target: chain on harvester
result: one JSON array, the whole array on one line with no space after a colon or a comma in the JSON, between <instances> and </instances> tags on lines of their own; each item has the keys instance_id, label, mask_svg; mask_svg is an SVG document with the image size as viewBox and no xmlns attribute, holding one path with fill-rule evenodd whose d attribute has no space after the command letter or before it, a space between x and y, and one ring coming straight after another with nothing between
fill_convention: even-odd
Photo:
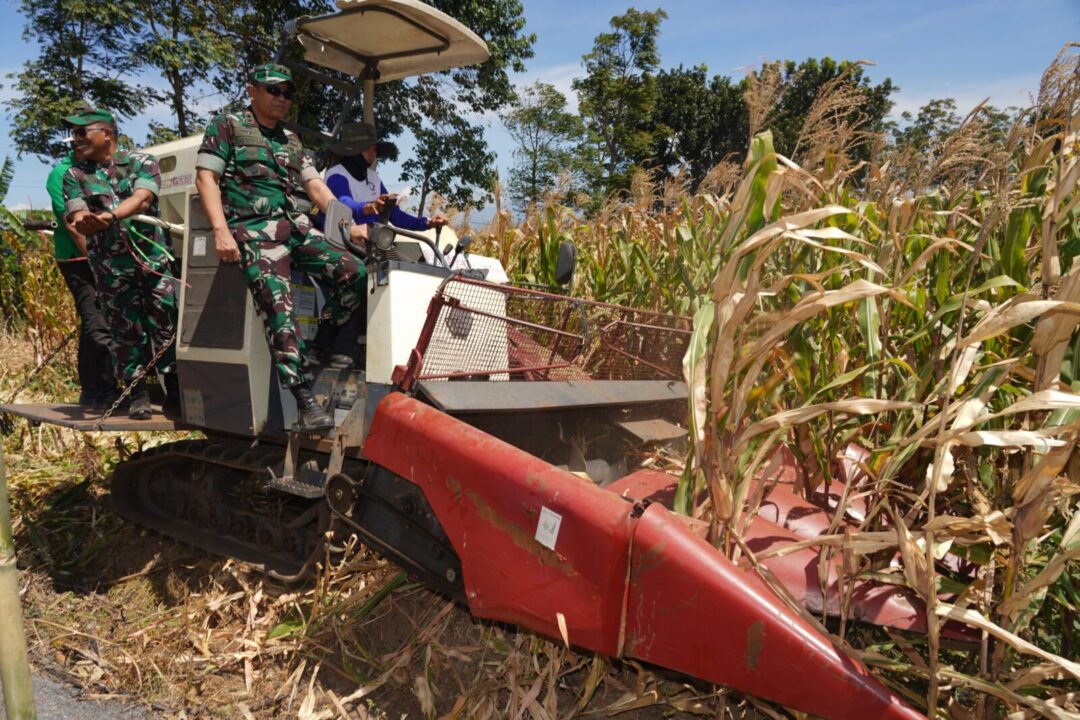
<instances>
[{"instance_id":1,"label":"chain on harvester","mask_svg":"<svg viewBox=\"0 0 1080 720\"><path fill-rule=\"evenodd\" d=\"M120 394L112 404L103 414L95 425L95 429L101 430L103 425L123 403L130 395L135 388L156 365L175 340L175 333L156 352L148 364L139 371L135 375L125 386ZM136 221L157 226L170 232L176 231L177 227L155 217L140 215L136 215L124 221L129 231L163 251L171 261L175 259L167 248L157 243L137 230L131 221ZM138 245L128 244L135 261L155 274L161 275L147 265L149 258L139 250L142 259L135 255Z\"/></svg>"},{"instance_id":2,"label":"chain on harvester","mask_svg":"<svg viewBox=\"0 0 1080 720\"><path fill-rule=\"evenodd\" d=\"M135 388L155 366L160 360L164 354L172 345L175 339L173 334L156 352L148 364L137 372L131 381L127 383L118 397L99 419L95 426L95 430L101 430L104 424L130 395Z\"/></svg>"}]
</instances>

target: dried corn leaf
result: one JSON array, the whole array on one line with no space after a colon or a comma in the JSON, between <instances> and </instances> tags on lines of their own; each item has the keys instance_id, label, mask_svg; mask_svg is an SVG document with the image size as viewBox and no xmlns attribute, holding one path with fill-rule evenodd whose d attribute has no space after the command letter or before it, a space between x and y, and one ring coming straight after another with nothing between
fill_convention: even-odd
<instances>
[{"instance_id":1,"label":"dried corn leaf","mask_svg":"<svg viewBox=\"0 0 1080 720\"><path fill-rule=\"evenodd\" d=\"M982 420L993 419L1020 413L1062 409L1080 409L1080 393L1069 392L1053 389L1046 389L1032 394L1013 403L997 413L986 416Z\"/></svg>"},{"instance_id":2,"label":"dried corn leaf","mask_svg":"<svg viewBox=\"0 0 1080 720\"><path fill-rule=\"evenodd\" d=\"M1010 598L999 605L998 612L1005 616L1012 618L1027 607L1035 594L1057 581L1064 572L1070 562L1080 558L1080 543L1070 549L1056 555L1038 574L1016 590Z\"/></svg>"},{"instance_id":3,"label":"dried corn leaf","mask_svg":"<svg viewBox=\"0 0 1080 720\"><path fill-rule=\"evenodd\" d=\"M895 286L899 288L905 287L908 283L913 275L929 261L938 252L943 249L947 249L955 254L955 251L952 246L955 245L970 252L974 249L963 242L949 238L936 240L911 263L907 267L903 275Z\"/></svg>"},{"instance_id":4,"label":"dried corn leaf","mask_svg":"<svg viewBox=\"0 0 1080 720\"><path fill-rule=\"evenodd\" d=\"M1032 340L1032 350L1039 355L1044 355L1060 344L1065 343L1070 339L1080 319L1073 315L1058 314L1040 320L1037 325ZM1054 296L1055 300L1075 303L1080 301L1080 265L1075 265L1062 280L1057 291Z\"/></svg>"},{"instance_id":5,"label":"dried corn leaf","mask_svg":"<svg viewBox=\"0 0 1080 720\"><path fill-rule=\"evenodd\" d=\"M1032 447L1039 451L1065 446L1066 442L1055 437L1057 433L1053 430L1039 431L1004 430L1000 431L970 431L957 434L949 439L957 443L970 447L990 446L1011 448Z\"/></svg>"},{"instance_id":6,"label":"dried corn leaf","mask_svg":"<svg viewBox=\"0 0 1080 720\"><path fill-rule=\"evenodd\" d=\"M1075 678L1080 680L1080 664L1054 654L1039 647L1008 631L991 621L974 609L960 607L946 603L939 602L935 608L935 613L940 617L961 622L986 632L1023 654L1036 657L1060 667Z\"/></svg>"},{"instance_id":7,"label":"dried corn leaf","mask_svg":"<svg viewBox=\"0 0 1080 720\"><path fill-rule=\"evenodd\" d=\"M845 400L806 406L775 414L748 427L739 437L736 449L744 448L748 441L760 434L786 428L803 423L827 413L839 413L855 415L871 415L885 412L921 408L920 403L869 398L854 398Z\"/></svg>"},{"instance_id":8,"label":"dried corn leaf","mask_svg":"<svg viewBox=\"0 0 1080 720\"><path fill-rule=\"evenodd\" d=\"M706 376L708 364L707 355L708 339L713 323L715 309L712 303L706 303L694 316L694 330L688 347L683 359L683 374L688 387L690 406L691 436L695 442L695 447L699 447L704 441L707 411Z\"/></svg>"},{"instance_id":9,"label":"dried corn leaf","mask_svg":"<svg viewBox=\"0 0 1080 720\"><path fill-rule=\"evenodd\" d=\"M1073 437L1072 442L1066 443L1043 456L1036 465L1024 474L1014 487L1012 496L1015 505L1024 506L1037 501L1043 496L1054 479L1061 474L1072 455L1075 442Z\"/></svg>"},{"instance_id":10,"label":"dried corn leaf","mask_svg":"<svg viewBox=\"0 0 1080 720\"><path fill-rule=\"evenodd\" d=\"M787 232L798 230L808 225L814 224L837 215L847 215L852 213L851 209L836 205L831 205L784 217L758 231L745 240L737 249L734 257L741 257L755 250L765 243L778 237Z\"/></svg>"},{"instance_id":11,"label":"dried corn leaf","mask_svg":"<svg viewBox=\"0 0 1080 720\"><path fill-rule=\"evenodd\" d=\"M606 714L611 715L652 706L660 703L660 696L657 690L651 689L641 693L627 692L603 710Z\"/></svg>"},{"instance_id":12,"label":"dried corn leaf","mask_svg":"<svg viewBox=\"0 0 1080 720\"><path fill-rule=\"evenodd\" d=\"M1080 316L1080 303L1065 302L1053 300L1036 300L1026 299L1025 301L1005 304L991 309L988 314L978 322L969 335L960 340L959 347L965 347L991 338L1006 332L1016 326L1025 324L1041 317L1049 317L1058 313L1074 316Z\"/></svg>"},{"instance_id":13,"label":"dried corn leaf","mask_svg":"<svg viewBox=\"0 0 1080 720\"><path fill-rule=\"evenodd\" d=\"M568 634L567 624L565 616L562 612L557 612L556 617L561 637L566 647L569 648L570 644Z\"/></svg>"},{"instance_id":14,"label":"dried corn leaf","mask_svg":"<svg viewBox=\"0 0 1080 720\"><path fill-rule=\"evenodd\" d=\"M1080 697L1080 692L1054 692L1046 702L1046 706L1068 712L1064 717L1077 718L1077 702ZM1008 714L1008 720L1025 720L1040 717L1062 717L1059 715L1052 715L1047 712L1041 712L1037 710L1023 710Z\"/></svg>"},{"instance_id":15,"label":"dried corn leaf","mask_svg":"<svg viewBox=\"0 0 1080 720\"><path fill-rule=\"evenodd\" d=\"M955 464L952 449L955 443L945 442L939 454L935 452L935 462L928 466L926 472L926 487L934 486L935 490L940 493L947 490L952 481L955 470Z\"/></svg>"},{"instance_id":16,"label":"dried corn leaf","mask_svg":"<svg viewBox=\"0 0 1080 720\"><path fill-rule=\"evenodd\" d=\"M1060 547L1065 548L1071 548L1074 543L1080 541L1080 509L1077 509L1074 513L1064 532ZM1073 477L1071 472L1070 477L1075 483L1078 478ZM1076 455L1074 452L1074 459Z\"/></svg>"},{"instance_id":17,"label":"dried corn leaf","mask_svg":"<svg viewBox=\"0 0 1080 720\"><path fill-rule=\"evenodd\" d=\"M736 369L741 371L744 367L759 359L781 340L796 326L819 313L834 307L885 294L890 294L906 303L906 300L890 289L865 280L859 279L838 290L810 294L792 308L755 343L746 353L745 357L737 364Z\"/></svg>"},{"instance_id":18,"label":"dried corn leaf","mask_svg":"<svg viewBox=\"0 0 1080 720\"><path fill-rule=\"evenodd\" d=\"M934 589L933 581L928 568L926 554L924 550L916 540L900 517L894 515L894 520L896 527L897 542L903 562L902 569L909 586L913 589L925 600Z\"/></svg>"},{"instance_id":19,"label":"dried corn leaf","mask_svg":"<svg viewBox=\"0 0 1080 720\"><path fill-rule=\"evenodd\" d=\"M1014 671L1012 679L1005 685L1011 690L1018 690L1039 685L1049 680L1067 680L1066 673L1059 667L1050 663L1041 663L1034 666L1021 668Z\"/></svg>"},{"instance_id":20,"label":"dried corn leaf","mask_svg":"<svg viewBox=\"0 0 1080 720\"><path fill-rule=\"evenodd\" d=\"M949 668L943 668L938 671L941 678L991 696L1008 703L1030 707L1045 717L1055 720L1076 720L1075 714L1063 710L1039 698L1014 692L1000 684L978 679L958 672Z\"/></svg>"},{"instance_id":21,"label":"dried corn leaf","mask_svg":"<svg viewBox=\"0 0 1080 720\"><path fill-rule=\"evenodd\" d=\"M785 233L784 237L796 240L803 244L816 249L841 255L853 259L865 268L880 275L886 275L886 273L881 267L865 254L839 246L831 246L817 241L808 236L810 233L798 232Z\"/></svg>"},{"instance_id":22,"label":"dried corn leaf","mask_svg":"<svg viewBox=\"0 0 1080 720\"><path fill-rule=\"evenodd\" d=\"M419 702L422 711L427 718L432 718L436 715L435 698L430 683L427 677L422 674L418 674L414 679L413 684L413 692Z\"/></svg>"},{"instance_id":23,"label":"dried corn leaf","mask_svg":"<svg viewBox=\"0 0 1080 720\"><path fill-rule=\"evenodd\" d=\"M1000 510L996 510L984 515L976 515L969 518L944 515L938 515L924 526L925 531L969 543L976 543L983 542L988 539L997 545L1002 545L1008 542L1009 536L1012 530L1012 526L1005 513Z\"/></svg>"},{"instance_id":24,"label":"dried corn leaf","mask_svg":"<svg viewBox=\"0 0 1080 720\"><path fill-rule=\"evenodd\" d=\"M962 384L966 381L968 376L975 361L979 354L978 346L972 345L962 349L958 358L955 359L951 368L948 386L946 391L947 395L951 397ZM973 403L977 406L985 407L985 403L979 403L977 400ZM965 412L971 413L974 409L969 409ZM976 418L979 413L975 413Z\"/></svg>"},{"instance_id":25,"label":"dried corn leaf","mask_svg":"<svg viewBox=\"0 0 1080 720\"><path fill-rule=\"evenodd\" d=\"M594 654L590 661L590 666L589 671L582 686L581 694L576 705L576 711L579 713L583 711L591 701L602 680L607 664L603 657Z\"/></svg>"}]
</instances>

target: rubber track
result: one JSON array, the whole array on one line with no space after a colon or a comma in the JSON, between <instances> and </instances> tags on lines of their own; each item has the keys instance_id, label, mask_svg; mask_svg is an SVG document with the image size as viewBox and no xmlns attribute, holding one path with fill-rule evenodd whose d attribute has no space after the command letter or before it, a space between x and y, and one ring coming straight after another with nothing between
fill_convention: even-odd
<instances>
[{"instance_id":1,"label":"rubber track","mask_svg":"<svg viewBox=\"0 0 1080 720\"><path fill-rule=\"evenodd\" d=\"M140 485L148 481L155 468L183 462L190 472L198 462L244 474L263 472L270 479L266 469L281 464L286 449L279 446L251 446L249 441L186 440L154 447L137 454L119 464L114 471L111 486L114 505L123 517L212 554L234 558L261 568L272 576L290 578L304 569L305 562L260 549L252 542L221 534L209 528L197 527L183 520L160 512L146 505ZM325 501L317 499L310 501L313 505Z\"/></svg>"}]
</instances>

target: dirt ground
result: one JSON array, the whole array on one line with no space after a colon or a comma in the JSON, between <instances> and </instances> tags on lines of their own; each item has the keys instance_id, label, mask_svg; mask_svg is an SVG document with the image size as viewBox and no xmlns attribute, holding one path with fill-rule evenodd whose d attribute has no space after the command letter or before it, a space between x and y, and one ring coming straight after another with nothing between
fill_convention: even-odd
<instances>
[{"instance_id":1,"label":"dirt ground","mask_svg":"<svg viewBox=\"0 0 1080 720\"><path fill-rule=\"evenodd\" d=\"M326 574L304 587L284 587L231 561L214 558L124 521L111 510L109 493L101 480L68 476L21 507L17 531L28 639L35 660L54 663L90 693L127 694L169 717L206 718L360 718L509 717L554 718L616 714L629 718L725 716L721 694L674 680L663 680L641 668L577 654L533 634L475 620L462 608L400 576L397 570L361 549L352 560L355 572ZM390 583L399 586L376 603L372 598ZM735 716L745 717L745 707L730 699ZM16 469L25 462L16 454L10 462Z\"/></svg>"},{"instance_id":2,"label":"dirt ground","mask_svg":"<svg viewBox=\"0 0 1080 720\"><path fill-rule=\"evenodd\" d=\"M28 641L35 664L49 664L90 695L125 695L166 717L189 718L535 718L618 716L643 720L674 717L754 717L746 702L683 678L664 678L640 666L576 653L532 633L474 619L463 608L423 588L362 547L354 551L347 564L296 588L282 585L235 561L211 556L125 521L113 510L107 477L118 459L145 446L176 439L177 435L84 435L49 427L32 428L20 420L4 441Z\"/></svg>"}]
</instances>

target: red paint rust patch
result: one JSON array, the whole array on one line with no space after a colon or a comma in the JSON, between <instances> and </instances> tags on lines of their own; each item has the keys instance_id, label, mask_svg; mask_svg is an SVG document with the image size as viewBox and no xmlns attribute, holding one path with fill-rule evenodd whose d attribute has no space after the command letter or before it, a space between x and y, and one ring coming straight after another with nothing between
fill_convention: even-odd
<instances>
[{"instance_id":1,"label":"red paint rust patch","mask_svg":"<svg viewBox=\"0 0 1080 720\"><path fill-rule=\"evenodd\" d=\"M451 477L447 477L445 482L453 497L454 503L460 505L462 501L462 488L460 482Z\"/></svg>"},{"instance_id":2,"label":"red paint rust patch","mask_svg":"<svg viewBox=\"0 0 1080 720\"><path fill-rule=\"evenodd\" d=\"M747 641L744 659L747 670L753 671L760 661L761 655L763 648L765 627L763 621L755 621L748 629L747 634Z\"/></svg>"},{"instance_id":3,"label":"red paint rust patch","mask_svg":"<svg viewBox=\"0 0 1080 720\"><path fill-rule=\"evenodd\" d=\"M465 490L463 494L475 507L479 518L498 528L509 537L515 546L536 557L540 564L557 568L571 580L577 576L574 566L555 552L542 545L532 536L508 519L502 516L493 508L475 491ZM461 502L462 490L459 482L448 478L447 485L457 501Z\"/></svg>"}]
</instances>

